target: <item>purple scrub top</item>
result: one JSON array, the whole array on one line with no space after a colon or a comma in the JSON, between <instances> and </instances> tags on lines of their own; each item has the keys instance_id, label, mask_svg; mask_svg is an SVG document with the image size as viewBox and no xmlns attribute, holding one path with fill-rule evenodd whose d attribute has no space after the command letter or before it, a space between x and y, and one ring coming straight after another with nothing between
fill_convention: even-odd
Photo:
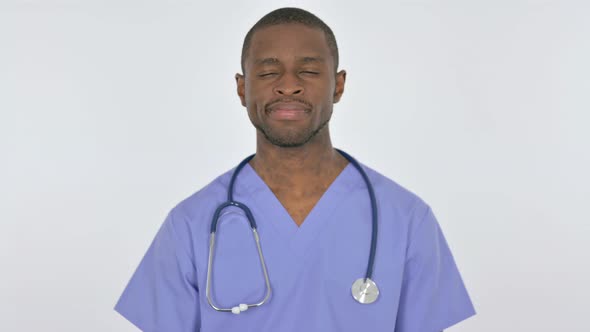
<instances>
[{"instance_id":1,"label":"purple scrub top","mask_svg":"<svg viewBox=\"0 0 590 332\"><path fill-rule=\"evenodd\" d=\"M207 186L181 202L170 211L116 305L114 309L144 332L223 331L289 332L308 331L439 332L475 314L474 308L440 227L430 207L416 195L375 171L363 165L374 187L378 206L379 230L373 278L380 290L379 298L373 304L358 304L351 295L351 284L366 273L371 237L371 212L369 196L364 181L352 164L348 164L324 194L299 228L280 202L251 166L246 165L236 180L234 199L249 206L256 220L272 288L272 296L266 304L237 314L216 311L208 304L205 293L210 225L215 208L226 200L228 186L233 170L222 175ZM246 216L238 209L227 209L220 219L217 232L211 291L216 305L230 308L241 303L256 303L264 296L266 287L256 247Z\"/></svg>"}]
</instances>

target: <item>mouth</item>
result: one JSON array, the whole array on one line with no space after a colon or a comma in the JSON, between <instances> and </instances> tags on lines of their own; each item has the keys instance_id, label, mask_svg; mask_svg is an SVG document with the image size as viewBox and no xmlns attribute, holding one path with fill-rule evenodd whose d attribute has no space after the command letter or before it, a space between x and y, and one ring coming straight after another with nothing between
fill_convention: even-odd
<instances>
[{"instance_id":1,"label":"mouth","mask_svg":"<svg viewBox=\"0 0 590 332\"><path fill-rule=\"evenodd\" d=\"M272 120L283 120L294 121L303 119L307 117L311 110L308 106L300 103L295 103L291 102L287 103L282 102L278 103L275 103L266 109L266 112Z\"/></svg>"}]
</instances>

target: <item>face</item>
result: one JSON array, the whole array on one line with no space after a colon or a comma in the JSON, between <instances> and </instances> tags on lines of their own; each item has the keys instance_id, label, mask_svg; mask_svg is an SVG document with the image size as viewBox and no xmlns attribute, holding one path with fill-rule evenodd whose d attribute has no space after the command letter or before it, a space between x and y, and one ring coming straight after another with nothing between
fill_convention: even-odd
<instances>
[{"instance_id":1,"label":"face","mask_svg":"<svg viewBox=\"0 0 590 332\"><path fill-rule=\"evenodd\" d=\"M244 75L236 74L238 93L242 103L247 109L250 120L264 140L279 147L297 147L302 146L324 135L329 135L327 124L331 117L334 103L338 102L343 92L346 73L342 71L335 73L333 58L322 30L308 27L300 24L281 24L260 29L254 33L244 65Z\"/></svg>"}]
</instances>

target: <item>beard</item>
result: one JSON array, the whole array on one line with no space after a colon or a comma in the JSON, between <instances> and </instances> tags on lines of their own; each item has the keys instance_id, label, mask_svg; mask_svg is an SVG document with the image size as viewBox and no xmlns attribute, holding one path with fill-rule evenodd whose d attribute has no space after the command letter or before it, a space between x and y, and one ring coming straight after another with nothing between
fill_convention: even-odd
<instances>
[{"instance_id":1,"label":"beard","mask_svg":"<svg viewBox=\"0 0 590 332\"><path fill-rule=\"evenodd\" d=\"M312 128L280 130L264 124L254 124L255 128L263 134L270 143L276 146L284 148L294 148L303 146L313 138L327 125L330 120L330 116L316 128Z\"/></svg>"}]
</instances>

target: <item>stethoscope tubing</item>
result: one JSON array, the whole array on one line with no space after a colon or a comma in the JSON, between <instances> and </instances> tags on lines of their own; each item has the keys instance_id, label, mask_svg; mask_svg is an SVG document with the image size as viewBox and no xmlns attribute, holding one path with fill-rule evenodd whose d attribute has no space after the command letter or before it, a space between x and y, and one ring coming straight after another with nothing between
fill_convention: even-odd
<instances>
[{"instance_id":1,"label":"stethoscope tubing","mask_svg":"<svg viewBox=\"0 0 590 332\"><path fill-rule=\"evenodd\" d=\"M218 206L214 213L210 229L210 238L208 264L206 287L206 296L209 303L212 308L219 311L239 313L240 309L236 307L230 309L217 307L214 303L210 295L211 289L211 275L215 245L215 237L218 221L222 211L226 208L232 206L240 209L245 213L251 228L256 244L265 280L267 290L263 299L257 303L253 304L239 304L245 308L261 306L269 299L272 291L270 284L270 280L262 251L260 241L254 216L248 207L244 204L233 199L233 194L235 183L240 172L252 159L256 155L254 154L244 159L236 168L233 173L229 185L227 195L227 201ZM361 175L367 187L369 195L371 208L372 224L370 252L364 282L367 286L367 282L373 283L372 279L376 249L378 230L378 215L376 198L372 184L363 168L353 157L341 150L335 149L354 166Z\"/></svg>"},{"instance_id":2,"label":"stethoscope tubing","mask_svg":"<svg viewBox=\"0 0 590 332\"><path fill-rule=\"evenodd\" d=\"M366 173L359 163L351 156L342 150L336 149L339 153L343 155L358 171L361 175L367 187L368 192L369 192L371 208L372 224L371 241L369 257L367 268L365 276L365 281L368 279L372 279L374 261L376 253L376 249L378 230L378 215L376 197L373 186Z\"/></svg>"}]
</instances>

